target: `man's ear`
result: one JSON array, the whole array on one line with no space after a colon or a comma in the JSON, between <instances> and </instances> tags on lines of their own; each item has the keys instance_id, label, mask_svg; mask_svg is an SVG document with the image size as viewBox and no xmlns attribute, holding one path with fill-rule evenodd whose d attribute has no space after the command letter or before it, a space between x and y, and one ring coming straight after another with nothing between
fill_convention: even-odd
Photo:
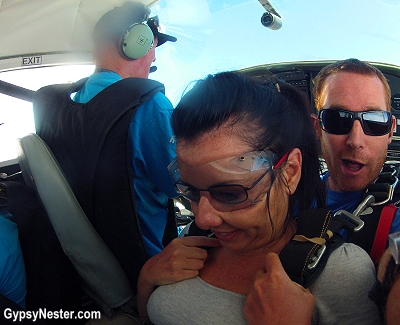
<instances>
[{"instance_id":1,"label":"man's ear","mask_svg":"<svg viewBox=\"0 0 400 325\"><path fill-rule=\"evenodd\" d=\"M290 195L294 193L297 187L301 177L302 157L302 155L300 149L296 148L295 148L289 153L288 157L287 162L285 165L285 171L287 183L286 186L287 194Z\"/></svg>"},{"instance_id":2,"label":"man's ear","mask_svg":"<svg viewBox=\"0 0 400 325\"><path fill-rule=\"evenodd\" d=\"M319 123L318 117L315 113L311 114L311 116L313 120L313 122L317 137L319 140L322 136L322 130Z\"/></svg>"}]
</instances>

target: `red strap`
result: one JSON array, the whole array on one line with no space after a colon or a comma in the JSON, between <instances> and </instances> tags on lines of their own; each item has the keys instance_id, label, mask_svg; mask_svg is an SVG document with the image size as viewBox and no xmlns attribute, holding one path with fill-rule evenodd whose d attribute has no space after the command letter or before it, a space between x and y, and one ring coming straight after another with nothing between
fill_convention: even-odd
<instances>
[{"instance_id":1,"label":"red strap","mask_svg":"<svg viewBox=\"0 0 400 325\"><path fill-rule=\"evenodd\" d=\"M371 251L370 256L376 266L379 261L385 250L392 222L397 211L397 207L392 204L384 207L381 213L373 244Z\"/></svg>"}]
</instances>

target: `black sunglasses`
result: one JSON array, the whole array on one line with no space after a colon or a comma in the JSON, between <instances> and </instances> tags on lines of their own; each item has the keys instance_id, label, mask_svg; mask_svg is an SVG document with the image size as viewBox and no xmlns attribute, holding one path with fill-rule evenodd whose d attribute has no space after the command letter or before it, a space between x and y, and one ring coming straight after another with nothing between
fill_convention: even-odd
<instances>
[{"instance_id":1,"label":"black sunglasses","mask_svg":"<svg viewBox=\"0 0 400 325\"><path fill-rule=\"evenodd\" d=\"M363 130L366 135L375 136L381 136L389 133L392 126L392 115L390 112L378 110L358 112L336 109L329 108L323 109L318 112L318 118L321 128L328 133L339 135L349 134L356 119L360 121Z\"/></svg>"}]
</instances>

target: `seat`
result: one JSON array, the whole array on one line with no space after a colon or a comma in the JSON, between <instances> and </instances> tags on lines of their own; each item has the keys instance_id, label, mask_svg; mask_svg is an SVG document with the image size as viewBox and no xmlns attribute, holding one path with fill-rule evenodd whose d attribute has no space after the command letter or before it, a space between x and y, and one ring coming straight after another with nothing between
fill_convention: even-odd
<instances>
[{"instance_id":1,"label":"seat","mask_svg":"<svg viewBox=\"0 0 400 325\"><path fill-rule=\"evenodd\" d=\"M133 298L133 293L128 278L116 258L89 221L78 202L67 181L56 159L44 141L36 134L30 134L18 140L18 150L19 162L23 177L27 185L35 189L46 211L64 252L69 257L81 279L82 288L104 314L111 319L115 316L115 309L122 306L125 311L130 312Z\"/></svg>"}]
</instances>

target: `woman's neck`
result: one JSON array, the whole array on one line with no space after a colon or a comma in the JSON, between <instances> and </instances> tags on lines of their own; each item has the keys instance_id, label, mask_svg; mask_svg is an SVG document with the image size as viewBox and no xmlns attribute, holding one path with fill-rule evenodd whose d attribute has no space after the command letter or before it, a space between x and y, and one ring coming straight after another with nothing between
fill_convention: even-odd
<instances>
[{"instance_id":1,"label":"woman's neck","mask_svg":"<svg viewBox=\"0 0 400 325\"><path fill-rule=\"evenodd\" d=\"M255 250L243 252L231 251L223 247L214 248L209 251L209 257L206 262L204 267L200 272L200 278L212 285L223 289L241 294L246 295L254 279L254 275L257 270L266 268L265 261L265 257L267 253L272 252L279 254L282 249L290 240L295 232L289 230L285 235L278 240L270 245Z\"/></svg>"}]
</instances>

